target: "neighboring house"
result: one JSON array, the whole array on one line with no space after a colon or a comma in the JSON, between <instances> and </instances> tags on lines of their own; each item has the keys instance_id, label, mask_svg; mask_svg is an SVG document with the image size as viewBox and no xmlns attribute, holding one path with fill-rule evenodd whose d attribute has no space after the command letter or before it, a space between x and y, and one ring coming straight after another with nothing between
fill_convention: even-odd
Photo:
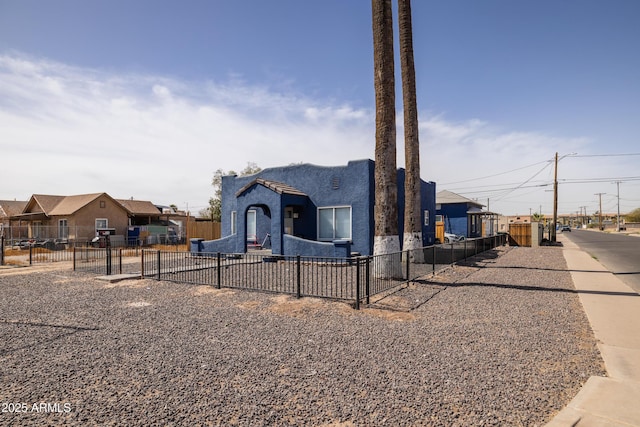
<instances>
[{"instance_id":1,"label":"neighboring house","mask_svg":"<svg viewBox=\"0 0 640 427\"><path fill-rule=\"evenodd\" d=\"M27 228L27 235L19 237L33 239L51 239L85 241L94 238L98 230L105 229L112 229L117 234L126 235L129 213L125 207L105 193L96 193L83 195L67 196L45 195L33 194L21 213L10 217L12 228L16 226L20 229Z\"/></svg>"},{"instance_id":2,"label":"neighboring house","mask_svg":"<svg viewBox=\"0 0 640 427\"><path fill-rule=\"evenodd\" d=\"M8 217L7 228L11 230L11 235L6 237L16 240L22 239L37 240L53 239L63 241L78 241L82 242L92 240L100 230L110 230L112 235L121 236L117 239L123 242L128 236L132 225L148 227L152 224L161 224L162 212L152 203L148 201L114 199L106 193L89 194L68 196L46 195L35 194L25 203L20 211L14 211Z\"/></svg>"},{"instance_id":3,"label":"neighboring house","mask_svg":"<svg viewBox=\"0 0 640 427\"><path fill-rule=\"evenodd\" d=\"M177 215L173 209L155 205L149 201L145 201L129 199L116 199L129 211L129 226L126 233L127 243L130 246L137 245L165 243L178 243L182 229L182 220L175 221L175 217L184 218L184 215Z\"/></svg>"},{"instance_id":4,"label":"neighboring house","mask_svg":"<svg viewBox=\"0 0 640 427\"><path fill-rule=\"evenodd\" d=\"M265 169L251 176L226 176L222 178L221 239L209 241L192 239L192 250L202 252L243 253L252 247L269 246L273 254L313 256L349 256L352 252L368 255L372 254L374 235L374 161L366 159L349 162L346 166L326 167L308 164L302 164ZM425 247L435 242L435 183L421 181L423 241ZM399 169L398 174L398 201L399 239L402 244L404 201L404 169Z\"/></svg>"},{"instance_id":5,"label":"neighboring house","mask_svg":"<svg viewBox=\"0 0 640 427\"><path fill-rule=\"evenodd\" d=\"M494 224L497 219L497 215L483 210L484 205L476 201L467 198L447 190L441 190L436 195L436 211L437 215L441 215L443 219L446 233L460 235L469 238L475 238L494 234Z\"/></svg>"},{"instance_id":6,"label":"neighboring house","mask_svg":"<svg viewBox=\"0 0 640 427\"><path fill-rule=\"evenodd\" d=\"M0 200L0 236L5 235L5 230L9 230L10 221L10 217L17 214L21 213L26 205L28 201L16 201Z\"/></svg>"},{"instance_id":7,"label":"neighboring house","mask_svg":"<svg viewBox=\"0 0 640 427\"><path fill-rule=\"evenodd\" d=\"M21 213L26 205L28 201L16 201L0 200L0 224L7 226L9 225L9 218L14 215Z\"/></svg>"},{"instance_id":8,"label":"neighboring house","mask_svg":"<svg viewBox=\"0 0 640 427\"><path fill-rule=\"evenodd\" d=\"M150 201L146 201L130 199L116 199L116 201L122 205L129 213L129 225L133 226L138 225L145 225L157 223L160 219L162 214L161 210Z\"/></svg>"}]
</instances>

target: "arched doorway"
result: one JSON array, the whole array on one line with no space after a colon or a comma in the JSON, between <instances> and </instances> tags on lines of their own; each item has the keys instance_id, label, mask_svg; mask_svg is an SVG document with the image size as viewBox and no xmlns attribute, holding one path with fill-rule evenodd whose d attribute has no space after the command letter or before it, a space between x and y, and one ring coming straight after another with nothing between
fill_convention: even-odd
<instances>
[{"instance_id":1,"label":"arched doorway","mask_svg":"<svg viewBox=\"0 0 640 427\"><path fill-rule=\"evenodd\" d=\"M247 206L245 214L245 251L252 250L271 249L271 237L272 217L270 208L264 204L256 204Z\"/></svg>"}]
</instances>

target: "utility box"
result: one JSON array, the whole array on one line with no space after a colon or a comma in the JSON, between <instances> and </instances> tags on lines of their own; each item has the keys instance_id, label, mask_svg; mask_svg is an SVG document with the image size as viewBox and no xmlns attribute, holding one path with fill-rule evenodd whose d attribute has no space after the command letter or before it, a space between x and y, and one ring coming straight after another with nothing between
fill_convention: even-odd
<instances>
[{"instance_id":1,"label":"utility box","mask_svg":"<svg viewBox=\"0 0 640 427\"><path fill-rule=\"evenodd\" d=\"M542 223L538 222L532 222L531 225L531 245L532 247L536 247L540 246L541 243L543 238L544 232L544 228Z\"/></svg>"}]
</instances>

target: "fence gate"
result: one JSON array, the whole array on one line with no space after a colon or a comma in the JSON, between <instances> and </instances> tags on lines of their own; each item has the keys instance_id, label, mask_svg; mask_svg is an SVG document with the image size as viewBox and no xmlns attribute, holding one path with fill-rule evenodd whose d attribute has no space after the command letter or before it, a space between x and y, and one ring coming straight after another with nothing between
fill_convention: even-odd
<instances>
[{"instance_id":1,"label":"fence gate","mask_svg":"<svg viewBox=\"0 0 640 427\"><path fill-rule=\"evenodd\" d=\"M73 255L73 271L80 271L91 272L95 274L109 275L122 273L122 249L104 248L81 247L83 248L74 248Z\"/></svg>"},{"instance_id":2,"label":"fence gate","mask_svg":"<svg viewBox=\"0 0 640 427\"><path fill-rule=\"evenodd\" d=\"M531 223L519 223L515 224L509 224L509 244L512 245L531 247L532 246L531 231Z\"/></svg>"}]
</instances>

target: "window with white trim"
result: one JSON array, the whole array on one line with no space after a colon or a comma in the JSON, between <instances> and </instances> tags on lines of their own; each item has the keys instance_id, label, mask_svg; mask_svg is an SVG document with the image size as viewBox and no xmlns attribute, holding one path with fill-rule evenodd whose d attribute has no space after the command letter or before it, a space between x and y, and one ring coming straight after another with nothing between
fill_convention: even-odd
<instances>
[{"instance_id":1,"label":"window with white trim","mask_svg":"<svg viewBox=\"0 0 640 427\"><path fill-rule=\"evenodd\" d=\"M335 207L326 207L318 208L318 240L323 241L330 241L338 239L344 239L351 240L352 236L352 223L351 206L337 206Z\"/></svg>"},{"instance_id":2,"label":"window with white trim","mask_svg":"<svg viewBox=\"0 0 640 427\"><path fill-rule=\"evenodd\" d=\"M231 214L231 234L234 235L237 233L237 213L236 211L232 211Z\"/></svg>"},{"instance_id":3,"label":"window with white trim","mask_svg":"<svg viewBox=\"0 0 640 427\"><path fill-rule=\"evenodd\" d=\"M68 237L68 220L66 219L59 219L58 222L58 237L61 239L67 239Z\"/></svg>"},{"instance_id":4,"label":"window with white trim","mask_svg":"<svg viewBox=\"0 0 640 427\"><path fill-rule=\"evenodd\" d=\"M100 229L104 229L108 228L108 219L104 218L99 218L95 220L95 222L96 230Z\"/></svg>"},{"instance_id":5,"label":"window with white trim","mask_svg":"<svg viewBox=\"0 0 640 427\"><path fill-rule=\"evenodd\" d=\"M43 226L41 221L34 221L32 225L32 236L30 237L36 238L40 238L43 233Z\"/></svg>"}]
</instances>

